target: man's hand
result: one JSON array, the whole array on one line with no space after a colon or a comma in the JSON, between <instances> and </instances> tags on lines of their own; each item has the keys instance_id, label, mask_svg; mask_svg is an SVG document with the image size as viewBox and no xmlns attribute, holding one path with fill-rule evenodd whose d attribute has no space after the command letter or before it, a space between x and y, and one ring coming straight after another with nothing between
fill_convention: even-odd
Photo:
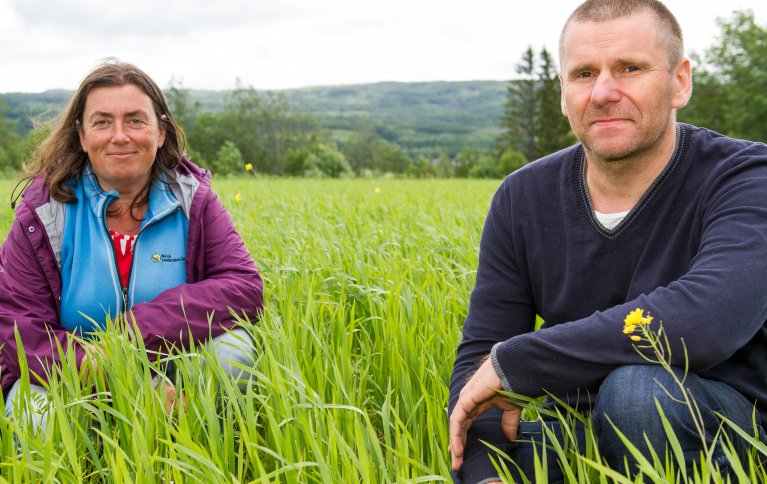
<instances>
[{"instance_id":1,"label":"man's hand","mask_svg":"<svg viewBox=\"0 0 767 484\"><path fill-rule=\"evenodd\" d=\"M502 389L502 384L495 371L488 357L460 392L458 401L449 419L450 442L449 447L452 457L452 469L455 471L459 470L463 462L464 450L468 429L477 418L492 407L496 407L504 411L502 419L502 429L506 437L510 440L516 439L521 412L521 408L513 404L496 391Z\"/></svg>"}]
</instances>

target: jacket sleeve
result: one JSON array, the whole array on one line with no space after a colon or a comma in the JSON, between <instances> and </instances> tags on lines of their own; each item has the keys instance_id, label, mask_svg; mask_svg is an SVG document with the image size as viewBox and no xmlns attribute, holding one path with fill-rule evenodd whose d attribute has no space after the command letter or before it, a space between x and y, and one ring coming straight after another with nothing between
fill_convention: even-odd
<instances>
[{"instance_id":1,"label":"jacket sleeve","mask_svg":"<svg viewBox=\"0 0 767 484\"><path fill-rule=\"evenodd\" d=\"M187 283L164 291L151 301L134 305L131 309L147 349L154 351L171 347L188 348L191 339L195 342L201 342L216 336L233 327L236 323L229 310L233 310L240 315L247 315L252 322L259 319L263 306L262 290L263 286L261 277L230 217L218 198L212 191L207 191L197 212L193 206L190 218L187 258ZM200 217L200 223L194 222L195 217Z\"/></svg>"},{"instance_id":2,"label":"jacket sleeve","mask_svg":"<svg viewBox=\"0 0 767 484\"><path fill-rule=\"evenodd\" d=\"M13 328L18 329L30 373L46 380L52 366L60 362L59 345L66 351L68 347L75 350L78 364L85 355L83 348L71 339L71 333L59 324L56 296L47 278L44 263L50 271L56 266L51 252L43 250L36 251L26 232L34 235L35 245L48 244L42 229L29 214L24 215L21 207L8 236L0 249L0 342L2 349L0 360L2 367L2 383L4 388L21 376L17 344Z\"/></svg>"},{"instance_id":3,"label":"jacket sleeve","mask_svg":"<svg viewBox=\"0 0 767 484\"><path fill-rule=\"evenodd\" d=\"M513 242L511 232L508 228L510 210L507 179L495 195L482 232L476 281L471 296L468 314L462 330L463 336L458 349L451 380L449 410L451 414L460 392L483 358L489 355L494 344L533 330L536 313L524 274L516 265L513 256ZM508 441L501 431L501 412L494 409L484 414L469 427L461 475L464 483L477 483L492 478L499 479L490 459L491 450L483 442L487 442L504 451Z\"/></svg>"},{"instance_id":4,"label":"jacket sleeve","mask_svg":"<svg viewBox=\"0 0 767 484\"><path fill-rule=\"evenodd\" d=\"M767 151L763 145L755 144L752 148L736 154L713 173L703 186L698 211L701 230L701 240L687 272L677 279L623 304L594 313L590 316L531 333L512 336L493 348L493 360L502 371L504 387L516 393L537 397L545 391L560 392L596 384L615 368L624 365L646 363L636 351L628 337L622 333L623 320L630 311L640 307L654 317L652 329L656 331L661 320L670 345L671 365L685 367L685 355L691 372L703 372L727 361L738 351L762 338L767 312L767 197L763 194L767 181Z\"/></svg>"}]
</instances>

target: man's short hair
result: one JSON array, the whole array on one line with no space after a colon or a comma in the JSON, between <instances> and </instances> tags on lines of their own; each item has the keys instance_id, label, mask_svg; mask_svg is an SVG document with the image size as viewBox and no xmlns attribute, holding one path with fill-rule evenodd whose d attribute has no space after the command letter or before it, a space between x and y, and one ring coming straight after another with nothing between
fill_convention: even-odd
<instances>
[{"instance_id":1,"label":"man's short hair","mask_svg":"<svg viewBox=\"0 0 767 484\"><path fill-rule=\"evenodd\" d=\"M646 11L653 12L657 19L657 31L666 51L670 70L684 57L683 35L679 23L667 7L658 0L587 0L573 11L567 20L561 32L559 49L560 57L560 65L563 61L564 47L564 39L567 28L572 21L585 22L589 21L596 22L608 21Z\"/></svg>"}]
</instances>

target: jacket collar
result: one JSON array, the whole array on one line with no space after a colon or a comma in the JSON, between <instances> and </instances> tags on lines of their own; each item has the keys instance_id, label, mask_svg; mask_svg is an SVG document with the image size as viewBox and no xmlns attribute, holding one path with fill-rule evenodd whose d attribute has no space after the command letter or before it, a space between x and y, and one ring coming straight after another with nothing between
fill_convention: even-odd
<instances>
[{"instance_id":1,"label":"jacket collar","mask_svg":"<svg viewBox=\"0 0 767 484\"><path fill-rule=\"evenodd\" d=\"M85 167L81 177L73 181L75 186L81 185L82 193L94 215L100 219L106 215L106 206L120 197L118 190L104 191L99 184L90 164ZM141 224L141 228L155 220L163 217L179 207L179 203L167 184L163 174L163 179L154 181L150 188L148 209Z\"/></svg>"}]
</instances>

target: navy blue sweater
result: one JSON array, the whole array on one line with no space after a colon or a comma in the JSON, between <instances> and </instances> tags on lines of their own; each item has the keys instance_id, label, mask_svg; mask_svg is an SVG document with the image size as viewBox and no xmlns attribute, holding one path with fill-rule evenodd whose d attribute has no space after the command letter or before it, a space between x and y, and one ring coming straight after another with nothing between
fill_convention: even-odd
<instances>
[{"instance_id":1,"label":"navy blue sweater","mask_svg":"<svg viewBox=\"0 0 767 484\"><path fill-rule=\"evenodd\" d=\"M756 404L764 419L767 415L767 159L767 145L728 138L711 131L679 123L676 148L671 161L624 220L611 231L601 226L594 216L583 175L585 158L582 146L576 145L530 164L507 177L493 199L481 239L477 277L456 358L450 391L450 411L469 375L497 342L492 357L506 390L533 397L549 392L573 402L577 395L596 394L600 383L610 371L622 365L646 364L622 330L624 317L633 309L642 308L654 317L653 328L661 321L671 344L673 364L684 367L683 338L690 370L703 377L727 383ZM507 442L501 432L499 411L490 411L473 424L469 432L463 471L464 482L477 482L494 474L481 439L503 448ZM533 331L536 313L546 321L539 331Z\"/></svg>"}]
</instances>

